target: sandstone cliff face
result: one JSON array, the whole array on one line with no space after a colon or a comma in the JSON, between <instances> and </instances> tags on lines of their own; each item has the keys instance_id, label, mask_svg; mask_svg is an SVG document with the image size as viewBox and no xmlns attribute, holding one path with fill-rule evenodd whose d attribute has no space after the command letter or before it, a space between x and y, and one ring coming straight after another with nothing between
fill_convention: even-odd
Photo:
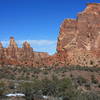
<instances>
[{"instance_id":1,"label":"sandstone cliff face","mask_svg":"<svg viewBox=\"0 0 100 100\"><path fill-rule=\"evenodd\" d=\"M100 49L100 4L88 4L87 8L82 12L78 14L77 19L73 20L75 19L66 19L61 26L60 33L58 40L58 44L57 48L58 52L61 50L68 50L72 49L71 50L75 48L79 49L92 50L96 50Z\"/></svg>"},{"instance_id":2,"label":"sandstone cliff face","mask_svg":"<svg viewBox=\"0 0 100 100\"><path fill-rule=\"evenodd\" d=\"M77 19L65 19L61 26L60 31L60 32L57 45L57 49L58 53L62 55L61 51L62 52L66 52L67 56L65 58L67 59L67 63L71 64L69 65L73 65L90 66L100 66L100 4L99 4L91 3L93 4L88 4L86 9L82 12L78 14Z\"/></svg>"}]
</instances>

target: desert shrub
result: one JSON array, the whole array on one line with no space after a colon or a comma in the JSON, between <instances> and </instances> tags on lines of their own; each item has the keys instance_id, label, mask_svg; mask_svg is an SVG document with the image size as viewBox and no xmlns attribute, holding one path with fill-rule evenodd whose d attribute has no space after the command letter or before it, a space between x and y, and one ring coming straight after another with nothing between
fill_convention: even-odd
<instances>
[{"instance_id":1,"label":"desert shrub","mask_svg":"<svg viewBox=\"0 0 100 100\"><path fill-rule=\"evenodd\" d=\"M33 96L32 83L24 82L25 83L21 83L20 88L21 90L20 91L25 94L25 96L26 100L32 100Z\"/></svg>"},{"instance_id":2,"label":"desert shrub","mask_svg":"<svg viewBox=\"0 0 100 100\"><path fill-rule=\"evenodd\" d=\"M80 93L80 95L76 95L78 96L73 100L100 100L100 97L94 93L90 92L89 93L85 92L84 93Z\"/></svg>"},{"instance_id":3,"label":"desert shrub","mask_svg":"<svg viewBox=\"0 0 100 100\"><path fill-rule=\"evenodd\" d=\"M11 81L8 85L8 88L11 89L15 89L15 84L12 82Z\"/></svg>"},{"instance_id":4,"label":"desert shrub","mask_svg":"<svg viewBox=\"0 0 100 100\"><path fill-rule=\"evenodd\" d=\"M81 76L78 76L77 79L77 83L80 85L84 84L88 81L86 79Z\"/></svg>"},{"instance_id":5,"label":"desert shrub","mask_svg":"<svg viewBox=\"0 0 100 100\"><path fill-rule=\"evenodd\" d=\"M100 82L98 85L99 89L100 87Z\"/></svg>"},{"instance_id":6,"label":"desert shrub","mask_svg":"<svg viewBox=\"0 0 100 100\"><path fill-rule=\"evenodd\" d=\"M3 96L5 93L5 88L6 90L5 85L5 83L1 81L0 84L0 96Z\"/></svg>"},{"instance_id":7,"label":"desert shrub","mask_svg":"<svg viewBox=\"0 0 100 100\"><path fill-rule=\"evenodd\" d=\"M48 71L44 70L46 71L43 71L44 76L45 75L48 75Z\"/></svg>"},{"instance_id":8,"label":"desert shrub","mask_svg":"<svg viewBox=\"0 0 100 100\"><path fill-rule=\"evenodd\" d=\"M33 68L32 70L34 74L38 74L42 71L38 68Z\"/></svg>"},{"instance_id":9,"label":"desert shrub","mask_svg":"<svg viewBox=\"0 0 100 100\"><path fill-rule=\"evenodd\" d=\"M56 96L57 93L56 88L56 82L48 79L46 78L47 79L43 79L41 82L41 86L42 94L45 95L52 96Z\"/></svg>"},{"instance_id":10,"label":"desert shrub","mask_svg":"<svg viewBox=\"0 0 100 100\"><path fill-rule=\"evenodd\" d=\"M41 81L39 80L35 80L32 82L24 82L20 84L20 91L25 94L26 100L31 100L36 96L41 96L42 94L42 90L41 92L42 86Z\"/></svg>"},{"instance_id":11,"label":"desert shrub","mask_svg":"<svg viewBox=\"0 0 100 100\"><path fill-rule=\"evenodd\" d=\"M93 74L92 76L91 74L91 82L95 84L99 83L98 82L98 81Z\"/></svg>"},{"instance_id":12,"label":"desert shrub","mask_svg":"<svg viewBox=\"0 0 100 100\"><path fill-rule=\"evenodd\" d=\"M71 80L66 78L62 79L59 79L55 77L51 80L50 80L46 78L42 80L35 80L31 83L26 82L25 84L25 82L20 85L22 93L24 93L26 97L27 100L29 100L33 98L35 96L40 96L44 95L56 97L62 97L68 95L68 97L74 96L75 94L74 90L75 90L72 84L72 81Z\"/></svg>"},{"instance_id":13,"label":"desert shrub","mask_svg":"<svg viewBox=\"0 0 100 100\"><path fill-rule=\"evenodd\" d=\"M61 97L66 97L67 95L67 98L71 98L75 96L76 94L76 89L73 84L71 80L72 79L66 78L62 79L61 78L57 84L58 95L56 96Z\"/></svg>"},{"instance_id":14,"label":"desert shrub","mask_svg":"<svg viewBox=\"0 0 100 100\"><path fill-rule=\"evenodd\" d=\"M90 83L86 83L85 86L87 90L91 90L91 86Z\"/></svg>"},{"instance_id":15,"label":"desert shrub","mask_svg":"<svg viewBox=\"0 0 100 100\"><path fill-rule=\"evenodd\" d=\"M100 100L99 96L98 95L91 92L92 93L88 92L90 93L86 93L81 90L77 90L76 86L75 85L71 79L67 78L59 79L56 75L52 75L52 79L47 79L47 78L40 80L36 79L32 81L34 82L27 82L21 83L20 88L21 86L21 92L25 94L26 100L31 100L36 97L40 96L42 97L44 95L48 96L57 97L58 99L59 100L59 98L62 98L62 100ZM86 80L82 77L78 77L79 84L81 84L85 83L85 87L90 88L90 84L87 84Z\"/></svg>"}]
</instances>

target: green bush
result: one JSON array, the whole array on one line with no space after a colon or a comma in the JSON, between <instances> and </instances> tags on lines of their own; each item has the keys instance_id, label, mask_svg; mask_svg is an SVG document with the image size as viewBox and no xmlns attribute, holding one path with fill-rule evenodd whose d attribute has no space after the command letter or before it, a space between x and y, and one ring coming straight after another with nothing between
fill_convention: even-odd
<instances>
[{"instance_id":1,"label":"green bush","mask_svg":"<svg viewBox=\"0 0 100 100\"><path fill-rule=\"evenodd\" d=\"M5 83L1 81L0 84L0 96L3 96L5 93L5 88L6 90L5 85Z\"/></svg>"},{"instance_id":2,"label":"green bush","mask_svg":"<svg viewBox=\"0 0 100 100\"><path fill-rule=\"evenodd\" d=\"M99 83L98 82L98 81L93 74L92 76L91 74L91 82L95 84Z\"/></svg>"},{"instance_id":3,"label":"green bush","mask_svg":"<svg viewBox=\"0 0 100 100\"><path fill-rule=\"evenodd\" d=\"M86 83L88 81L86 79L80 76L78 78L77 76L77 81L79 85L82 85Z\"/></svg>"}]
</instances>

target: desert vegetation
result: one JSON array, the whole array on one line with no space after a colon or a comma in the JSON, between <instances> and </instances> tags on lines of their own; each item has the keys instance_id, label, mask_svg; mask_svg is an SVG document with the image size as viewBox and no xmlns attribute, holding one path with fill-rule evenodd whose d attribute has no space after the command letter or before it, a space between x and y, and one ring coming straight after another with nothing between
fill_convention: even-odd
<instances>
[{"instance_id":1,"label":"desert vegetation","mask_svg":"<svg viewBox=\"0 0 100 100\"><path fill-rule=\"evenodd\" d=\"M53 100L100 100L100 68L92 67L86 67L74 66L58 67L60 68L54 67L40 67L42 68L34 67L28 67L16 66L18 67L10 66L2 66L4 67L0 67L0 98L8 98L4 95L11 93L21 93L25 94L25 97L22 98L22 100L46 100L44 99ZM46 96L46 98L43 98L43 96ZM6 100L8 99L3 99Z\"/></svg>"}]
</instances>

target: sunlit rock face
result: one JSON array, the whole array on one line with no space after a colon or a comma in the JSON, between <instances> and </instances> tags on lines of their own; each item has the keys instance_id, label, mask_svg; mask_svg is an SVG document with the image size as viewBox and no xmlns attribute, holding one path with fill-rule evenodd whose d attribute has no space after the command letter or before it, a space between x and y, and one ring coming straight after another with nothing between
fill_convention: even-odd
<instances>
[{"instance_id":1,"label":"sunlit rock face","mask_svg":"<svg viewBox=\"0 0 100 100\"><path fill-rule=\"evenodd\" d=\"M65 19L61 26L60 30L60 34L58 39L58 43L57 50L58 52L64 50L71 50L75 48L77 49L92 50L96 50L100 49L100 4L88 4L87 8L82 12L78 14L77 19Z\"/></svg>"},{"instance_id":2,"label":"sunlit rock face","mask_svg":"<svg viewBox=\"0 0 100 100\"><path fill-rule=\"evenodd\" d=\"M10 41L8 46L7 48L3 48L2 43L0 43L0 65L3 65L1 64L6 65L15 65L28 66L32 66L36 67L41 65L40 63L41 59L49 56L49 54L44 52L34 52L32 48L28 42L24 42L22 45L22 48L18 48L17 44L14 39L14 37L10 37Z\"/></svg>"},{"instance_id":3,"label":"sunlit rock face","mask_svg":"<svg viewBox=\"0 0 100 100\"><path fill-rule=\"evenodd\" d=\"M18 47L14 39L14 37L10 37L10 42L8 48L18 48Z\"/></svg>"},{"instance_id":4,"label":"sunlit rock face","mask_svg":"<svg viewBox=\"0 0 100 100\"><path fill-rule=\"evenodd\" d=\"M66 59L69 64L85 66L90 66L91 63L91 66L98 66L100 65L99 57L100 59L100 4L94 3L90 4L87 4L87 8L82 12L79 13L77 17L77 19L65 19L60 28L60 33L58 39L57 47L57 51L60 55L62 51L66 51L67 55ZM93 65L92 64L91 62L93 62ZM84 57L84 61L83 59Z\"/></svg>"},{"instance_id":5,"label":"sunlit rock face","mask_svg":"<svg viewBox=\"0 0 100 100\"><path fill-rule=\"evenodd\" d=\"M14 58L14 59L17 58L18 48L18 47L14 39L14 37L10 37L10 42L7 48L8 49L5 49L6 54L5 52L6 59L7 58L9 59Z\"/></svg>"}]
</instances>

